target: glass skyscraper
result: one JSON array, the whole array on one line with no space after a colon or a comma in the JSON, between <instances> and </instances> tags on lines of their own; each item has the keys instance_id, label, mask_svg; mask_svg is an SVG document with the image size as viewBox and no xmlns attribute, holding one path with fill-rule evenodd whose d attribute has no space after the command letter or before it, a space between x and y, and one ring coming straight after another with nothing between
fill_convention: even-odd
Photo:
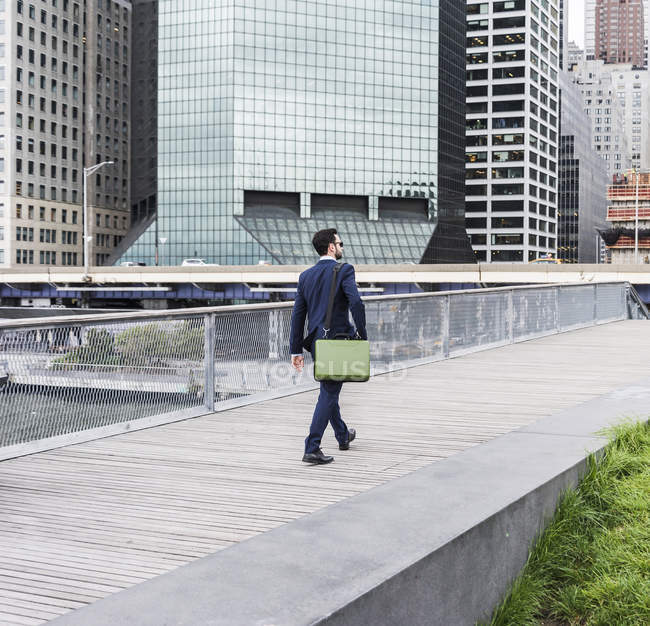
<instances>
[{"instance_id":1,"label":"glass skyscraper","mask_svg":"<svg viewBox=\"0 0 650 626\"><path fill-rule=\"evenodd\" d=\"M592 148L592 122L583 110L583 99L578 86L574 84L569 76L562 72L559 77L562 94L560 150L559 151L558 222L557 257L567 263L598 263L601 255L601 245L598 230L606 228L607 199L607 166L601 155Z\"/></svg>"},{"instance_id":2,"label":"glass skyscraper","mask_svg":"<svg viewBox=\"0 0 650 626\"><path fill-rule=\"evenodd\" d=\"M474 261L463 224L464 6L451 0L409 1L236 0L232 2L161 0L159 5L158 142L158 225L147 230L123 258L152 261L157 237L165 243L162 262L176 265L189 256L220 264L247 264L266 259L282 263L307 263L313 260L310 234L322 227L337 227L345 233L347 260L362 262Z\"/></svg>"}]
</instances>

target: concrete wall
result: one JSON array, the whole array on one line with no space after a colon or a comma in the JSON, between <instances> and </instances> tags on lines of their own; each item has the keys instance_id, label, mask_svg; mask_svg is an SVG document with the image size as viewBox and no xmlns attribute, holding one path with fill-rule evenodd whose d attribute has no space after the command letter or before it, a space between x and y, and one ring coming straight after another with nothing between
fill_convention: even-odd
<instances>
[{"instance_id":1,"label":"concrete wall","mask_svg":"<svg viewBox=\"0 0 650 626\"><path fill-rule=\"evenodd\" d=\"M61 625L142 625L177 624L244 625L253 624L312 625L407 624L411 626L473 625L477 619L487 619L525 562L531 543L552 513L563 489L576 484L588 453L601 450L607 441L594 433L626 416L647 415L650 398L650 380L572 408L349 499L105 599L52 622Z\"/></svg>"}]
</instances>

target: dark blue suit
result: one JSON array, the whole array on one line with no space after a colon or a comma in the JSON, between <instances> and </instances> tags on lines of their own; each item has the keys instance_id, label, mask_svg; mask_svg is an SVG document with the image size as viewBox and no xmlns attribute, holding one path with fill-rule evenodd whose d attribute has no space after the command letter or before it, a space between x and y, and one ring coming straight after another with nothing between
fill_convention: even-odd
<instances>
[{"instance_id":1,"label":"dark blue suit","mask_svg":"<svg viewBox=\"0 0 650 626\"><path fill-rule=\"evenodd\" d=\"M290 348L291 354L301 354L304 348L313 354L314 342L324 336L324 325L335 261L334 258L320 261L300 275L291 319ZM367 339L365 313L365 308L357 290L354 269L350 264L343 264L338 274L331 325L327 338L334 338L339 334L351 337L355 335L355 329L348 319L350 311L356 326L356 331L362 339ZM346 443L348 436L348 429L341 417L338 401L342 383L323 381L313 417L309 435L305 441L305 453L313 453L320 447L321 439L328 422L332 424L337 440L341 443ZM304 332L306 318L308 325L306 338Z\"/></svg>"}]
</instances>

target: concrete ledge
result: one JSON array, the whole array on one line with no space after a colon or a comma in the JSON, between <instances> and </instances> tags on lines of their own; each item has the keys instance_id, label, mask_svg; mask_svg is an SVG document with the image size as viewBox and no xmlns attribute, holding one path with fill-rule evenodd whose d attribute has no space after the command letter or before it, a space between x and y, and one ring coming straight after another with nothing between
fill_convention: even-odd
<instances>
[{"instance_id":1,"label":"concrete ledge","mask_svg":"<svg viewBox=\"0 0 650 626\"><path fill-rule=\"evenodd\" d=\"M577 483L588 453L601 450L607 441L594 433L626 417L639 416L646 420L650 405L650 380L567 410L332 506L61 617L52 623L64 625L258 625L321 624L334 625L383 624L469 625L488 616L526 561L530 544L554 510L561 491ZM304 471L328 471L321 466Z\"/></svg>"}]
</instances>

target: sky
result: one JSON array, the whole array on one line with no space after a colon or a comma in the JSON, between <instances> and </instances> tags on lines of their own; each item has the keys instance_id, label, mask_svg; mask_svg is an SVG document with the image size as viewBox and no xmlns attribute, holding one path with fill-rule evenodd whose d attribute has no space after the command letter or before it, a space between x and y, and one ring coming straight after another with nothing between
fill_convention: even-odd
<instances>
[{"instance_id":1,"label":"sky","mask_svg":"<svg viewBox=\"0 0 650 626\"><path fill-rule=\"evenodd\" d=\"M580 47L584 47L584 0L567 0L564 5L568 4L568 37L569 41L574 40Z\"/></svg>"}]
</instances>

